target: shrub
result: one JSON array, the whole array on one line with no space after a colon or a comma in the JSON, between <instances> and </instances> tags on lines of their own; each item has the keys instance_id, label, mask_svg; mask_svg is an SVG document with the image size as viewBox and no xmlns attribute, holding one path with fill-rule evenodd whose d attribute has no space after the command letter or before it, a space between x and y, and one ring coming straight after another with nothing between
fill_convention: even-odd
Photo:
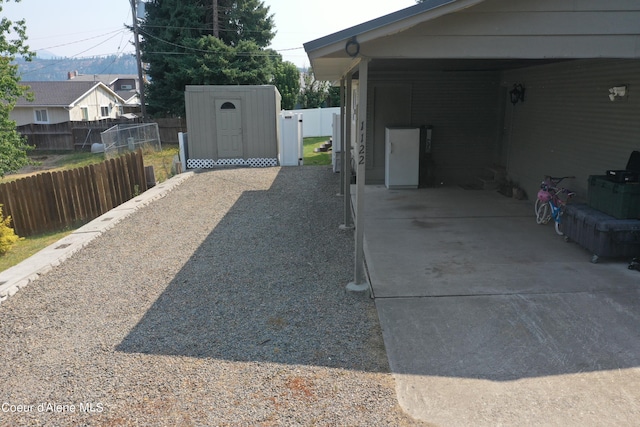
<instances>
[{"instance_id":1,"label":"shrub","mask_svg":"<svg viewBox=\"0 0 640 427\"><path fill-rule=\"evenodd\" d=\"M20 240L20 237L15 234L14 229L10 227L11 221L11 216L4 217L2 211L2 205L0 205L0 255L5 255L13 246L16 242Z\"/></svg>"}]
</instances>

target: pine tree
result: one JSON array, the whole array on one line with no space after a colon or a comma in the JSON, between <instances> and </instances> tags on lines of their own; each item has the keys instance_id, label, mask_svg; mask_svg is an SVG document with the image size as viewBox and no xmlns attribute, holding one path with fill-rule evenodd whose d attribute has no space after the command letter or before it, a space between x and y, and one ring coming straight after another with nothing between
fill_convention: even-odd
<instances>
[{"instance_id":1,"label":"pine tree","mask_svg":"<svg viewBox=\"0 0 640 427\"><path fill-rule=\"evenodd\" d=\"M186 85L265 84L273 83L279 57L264 48L270 44L274 34L273 16L269 14L269 7L259 0L153 0L146 5L146 20L141 26L142 44L142 61L148 64L147 73L151 82L148 86L147 93L148 112L152 115L184 115L184 91Z\"/></svg>"}]
</instances>

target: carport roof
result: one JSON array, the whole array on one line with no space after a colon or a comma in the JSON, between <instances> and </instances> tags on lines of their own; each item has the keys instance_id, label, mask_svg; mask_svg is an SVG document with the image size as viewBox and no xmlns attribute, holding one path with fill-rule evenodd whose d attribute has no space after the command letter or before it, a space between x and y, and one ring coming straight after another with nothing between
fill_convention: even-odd
<instances>
[{"instance_id":1,"label":"carport roof","mask_svg":"<svg viewBox=\"0 0 640 427\"><path fill-rule=\"evenodd\" d=\"M481 0L462 1L456 0L426 0L421 3L337 32L315 40L308 42L303 45L311 61L315 76L319 79L326 80L336 80L340 78L345 70L351 68L358 62L344 52L341 56L322 57L329 52L336 53L336 47L338 51L342 50L346 42L357 37L360 42L364 36L368 40L402 31L416 24L440 15L432 13L427 16L422 16L428 13L440 9L447 5L454 5L441 12L444 14L485 1Z\"/></svg>"},{"instance_id":2,"label":"carport roof","mask_svg":"<svg viewBox=\"0 0 640 427\"><path fill-rule=\"evenodd\" d=\"M518 60L534 60L543 61L594 58L640 58L640 4L621 0L596 0L576 3L568 0L546 1L521 0L516 2L509 0L428 0L421 3L303 44L316 77L320 80L337 81L351 71L364 57L378 63L391 61L402 62L413 60L444 60L448 69L450 60L494 60L515 62L515 66L524 66Z\"/></svg>"}]
</instances>

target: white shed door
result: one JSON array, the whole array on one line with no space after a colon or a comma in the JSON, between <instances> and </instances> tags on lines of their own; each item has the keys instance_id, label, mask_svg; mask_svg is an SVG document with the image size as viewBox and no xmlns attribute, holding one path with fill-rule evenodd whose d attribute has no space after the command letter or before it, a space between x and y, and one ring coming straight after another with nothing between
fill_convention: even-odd
<instances>
[{"instance_id":1,"label":"white shed door","mask_svg":"<svg viewBox=\"0 0 640 427\"><path fill-rule=\"evenodd\" d=\"M216 115L218 158L243 158L242 130L242 119L241 104L239 99L223 100L216 100Z\"/></svg>"}]
</instances>

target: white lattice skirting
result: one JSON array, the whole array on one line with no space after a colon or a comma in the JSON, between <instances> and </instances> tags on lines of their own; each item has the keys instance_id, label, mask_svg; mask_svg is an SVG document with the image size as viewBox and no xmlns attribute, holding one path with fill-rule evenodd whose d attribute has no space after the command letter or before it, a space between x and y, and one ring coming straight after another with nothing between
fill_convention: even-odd
<instances>
[{"instance_id":1,"label":"white lattice skirting","mask_svg":"<svg viewBox=\"0 0 640 427\"><path fill-rule=\"evenodd\" d=\"M187 169L199 169L201 168L206 169L213 168L217 166L246 166L258 168L279 166L276 158L250 158L248 159L221 159L217 160L207 159L187 159Z\"/></svg>"}]
</instances>

